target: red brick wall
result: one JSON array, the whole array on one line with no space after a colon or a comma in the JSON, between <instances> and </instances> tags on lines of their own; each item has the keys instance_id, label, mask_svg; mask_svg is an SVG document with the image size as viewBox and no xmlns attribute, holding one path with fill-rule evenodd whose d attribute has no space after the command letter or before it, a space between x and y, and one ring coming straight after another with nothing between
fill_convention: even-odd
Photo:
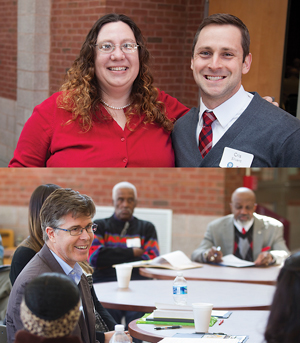
<instances>
[{"instance_id":1,"label":"red brick wall","mask_svg":"<svg viewBox=\"0 0 300 343\"><path fill-rule=\"evenodd\" d=\"M66 71L72 64L75 59L78 55L83 42L94 22L105 13L105 1L90 1L82 0L78 1L60 0L52 0L51 21L51 41L49 90L51 94L59 90L64 78Z\"/></svg>"},{"instance_id":2,"label":"red brick wall","mask_svg":"<svg viewBox=\"0 0 300 343\"><path fill-rule=\"evenodd\" d=\"M17 76L17 5L18 1L1 0L0 15L0 84L0 97L16 100Z\"/></svg>"},{"instance_id":3,"label":"red brick wall","mask_svg":"<svg viewBox=\"0 0 300 343\"><path fill-rule=\"evenodd\" d=\"M134 20L141 30L146 39L148 47L152 57L152 68L156 84L159 88L176 97L187 106L197 105L198 91L193 80L190 64L191 47L194 34L203 17L204 0L145 0L141 1L133 0L82 1L52 0L51 33L50 78L50 93L57 91L61 84L65 73L78 54L81 46L89 30L95 21L104 14L113 12L126 14Z\"/></svg>"},{"instance_id":4,"label":"red brick wall","mask_svg":"<svg viewBox=\"0 0 300 343\"><path fill-rule=\"evenodd\" d=\"M111 190L115 183L122 181L129 181L136 185L138 192L139 207L151 208L170 208L177 214L224 215L224 210L225 183L227 175L231 175L232 182L237 181L235 188L241 185L238 177L240 172L236 169L227 170L214 168L210 169L116 169L36 169L8 169L0 168L0 205L6 205L27 206L33 190L39 185L45 183L54 183L64 187L69 187L91 196L97 205L111 206Z\"/></svg>"}]
</instances>

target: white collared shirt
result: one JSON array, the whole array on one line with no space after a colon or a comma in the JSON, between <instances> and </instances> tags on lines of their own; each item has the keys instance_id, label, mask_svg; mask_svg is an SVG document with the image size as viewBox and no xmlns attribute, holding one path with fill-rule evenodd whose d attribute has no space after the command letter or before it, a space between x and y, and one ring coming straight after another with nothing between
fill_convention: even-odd
<instances>
[{"instance_id":1,"label":"white collared shirt","mask_svg":"<svg viewBox=\"0 0 300 343\"><path fill-rule=\"evenodd\" d=\"M205 111L213 111L217 119L212 124L213 137L212 144L213 147L220 139L229 128L235 122L248 106L254 96L250 93L245 91L242 85L237 93L236 93L229 99L223 103L219 106L212 110L207 108L200 97L200 108L199 119L196 132L196 141L199 146L199 135L201 131L203 124L203 118L202 116Z\"/></svg>"},{"instance_id":2,"label":"white collared shirt","mask_svg":"<svg viewBox=\"0 0 300 343\"><path fill-rule=\"evenodd\" d=\"M238 220L235 220L234 218L233 222L235 226L238 230L238 231L242 233L242 229L244 228L247 233L249 229L250 229L253 224L254 220L253 216L252 219L246 222L242 222Z\"/></svg>"}]
</instances>

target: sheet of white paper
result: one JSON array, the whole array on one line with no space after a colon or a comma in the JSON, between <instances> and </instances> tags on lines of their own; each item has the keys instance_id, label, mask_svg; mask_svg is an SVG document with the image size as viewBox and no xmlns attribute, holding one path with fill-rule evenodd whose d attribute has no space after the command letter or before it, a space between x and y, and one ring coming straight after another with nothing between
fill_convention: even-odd
<instances>
[{"instance_id":1,"label":"sheet of white paper","mask_svg":"<svg viewBox=\"0 0 300 343\"><path fill-rule=\"evenodd\" d=\"M162 255L164 256L159 256L152 260L151 260L150 264L153 263L153 264L162 263L164 259L166 261L174 267L180 267L183 265L187 265L191 263L191 260L181 251L178 250L173 252Z\"/></svg>"},{"instance_id":2,"label":"sheet of white paper","mask_svg":"<svg viewBox=\"0 0 300 343\"><path fill-rule=\"evenodd\" d=\"M230 254L222 257L223 261L221 263L222 265L234 267L248 267L256 265L253 263L255 262L251 262L243 260L242 260L238 258L232 254Z\"/></svg>"},{"instance_id":3,"label":"sheet of white paper","mask_svg":"<svg viewBox=\"0 0 300 343\"><path fill-rule=\"evenodd\" d=\"M211 342L218 343L222 343L226 342L235 343L239 343L239 339L235 339L229 338L224 341L224 339L222 338L208 337L210 338L200 338L202 337L196 338L185 338L169 337L165 337L159 342L162 343L213 343Z\"/></svg>"}]
</instances>

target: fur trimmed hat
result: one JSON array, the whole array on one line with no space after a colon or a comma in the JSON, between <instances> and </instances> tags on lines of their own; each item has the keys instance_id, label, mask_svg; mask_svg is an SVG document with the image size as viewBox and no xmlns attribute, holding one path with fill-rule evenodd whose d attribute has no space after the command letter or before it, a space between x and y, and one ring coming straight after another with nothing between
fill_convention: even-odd
<instances>
[{"instance_id":1,"label":"fur trimmed hat","mask_svg":"<svg viewBox=\"0 0 300 343\"><path fill-rule=\"evenodd\" d=\"M61 337L69 335L73 331L75 326L78 321L80 314L80 295L79 290L75 283L67 276L63 274L53 273L46 273L37 277L27 284L20 310L20 317L26 330L35 335L45 337Z\"/></svg>"}]
</instances>

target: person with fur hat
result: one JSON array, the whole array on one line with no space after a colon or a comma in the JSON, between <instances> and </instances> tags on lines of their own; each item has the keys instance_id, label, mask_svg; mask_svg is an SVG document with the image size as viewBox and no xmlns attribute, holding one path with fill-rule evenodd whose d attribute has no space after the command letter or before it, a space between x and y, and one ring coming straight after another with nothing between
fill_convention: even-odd
<instances>
[{"instance_id":1,"label":"person with fur hat","mask_svg":"<svg viewBox=\"0 0 300 343\"><path fill-rule=\"evenodd\" d=\"M70 343L81 343L82 341L78 336L70 335L74 329L80 315L80 295L78 287L70 278L65 275L57 273L45 273L33 279L26 287L20 309L20 316L25 329L18 331L15 338L15 343Z\"/></svg>"}]
</instances>

